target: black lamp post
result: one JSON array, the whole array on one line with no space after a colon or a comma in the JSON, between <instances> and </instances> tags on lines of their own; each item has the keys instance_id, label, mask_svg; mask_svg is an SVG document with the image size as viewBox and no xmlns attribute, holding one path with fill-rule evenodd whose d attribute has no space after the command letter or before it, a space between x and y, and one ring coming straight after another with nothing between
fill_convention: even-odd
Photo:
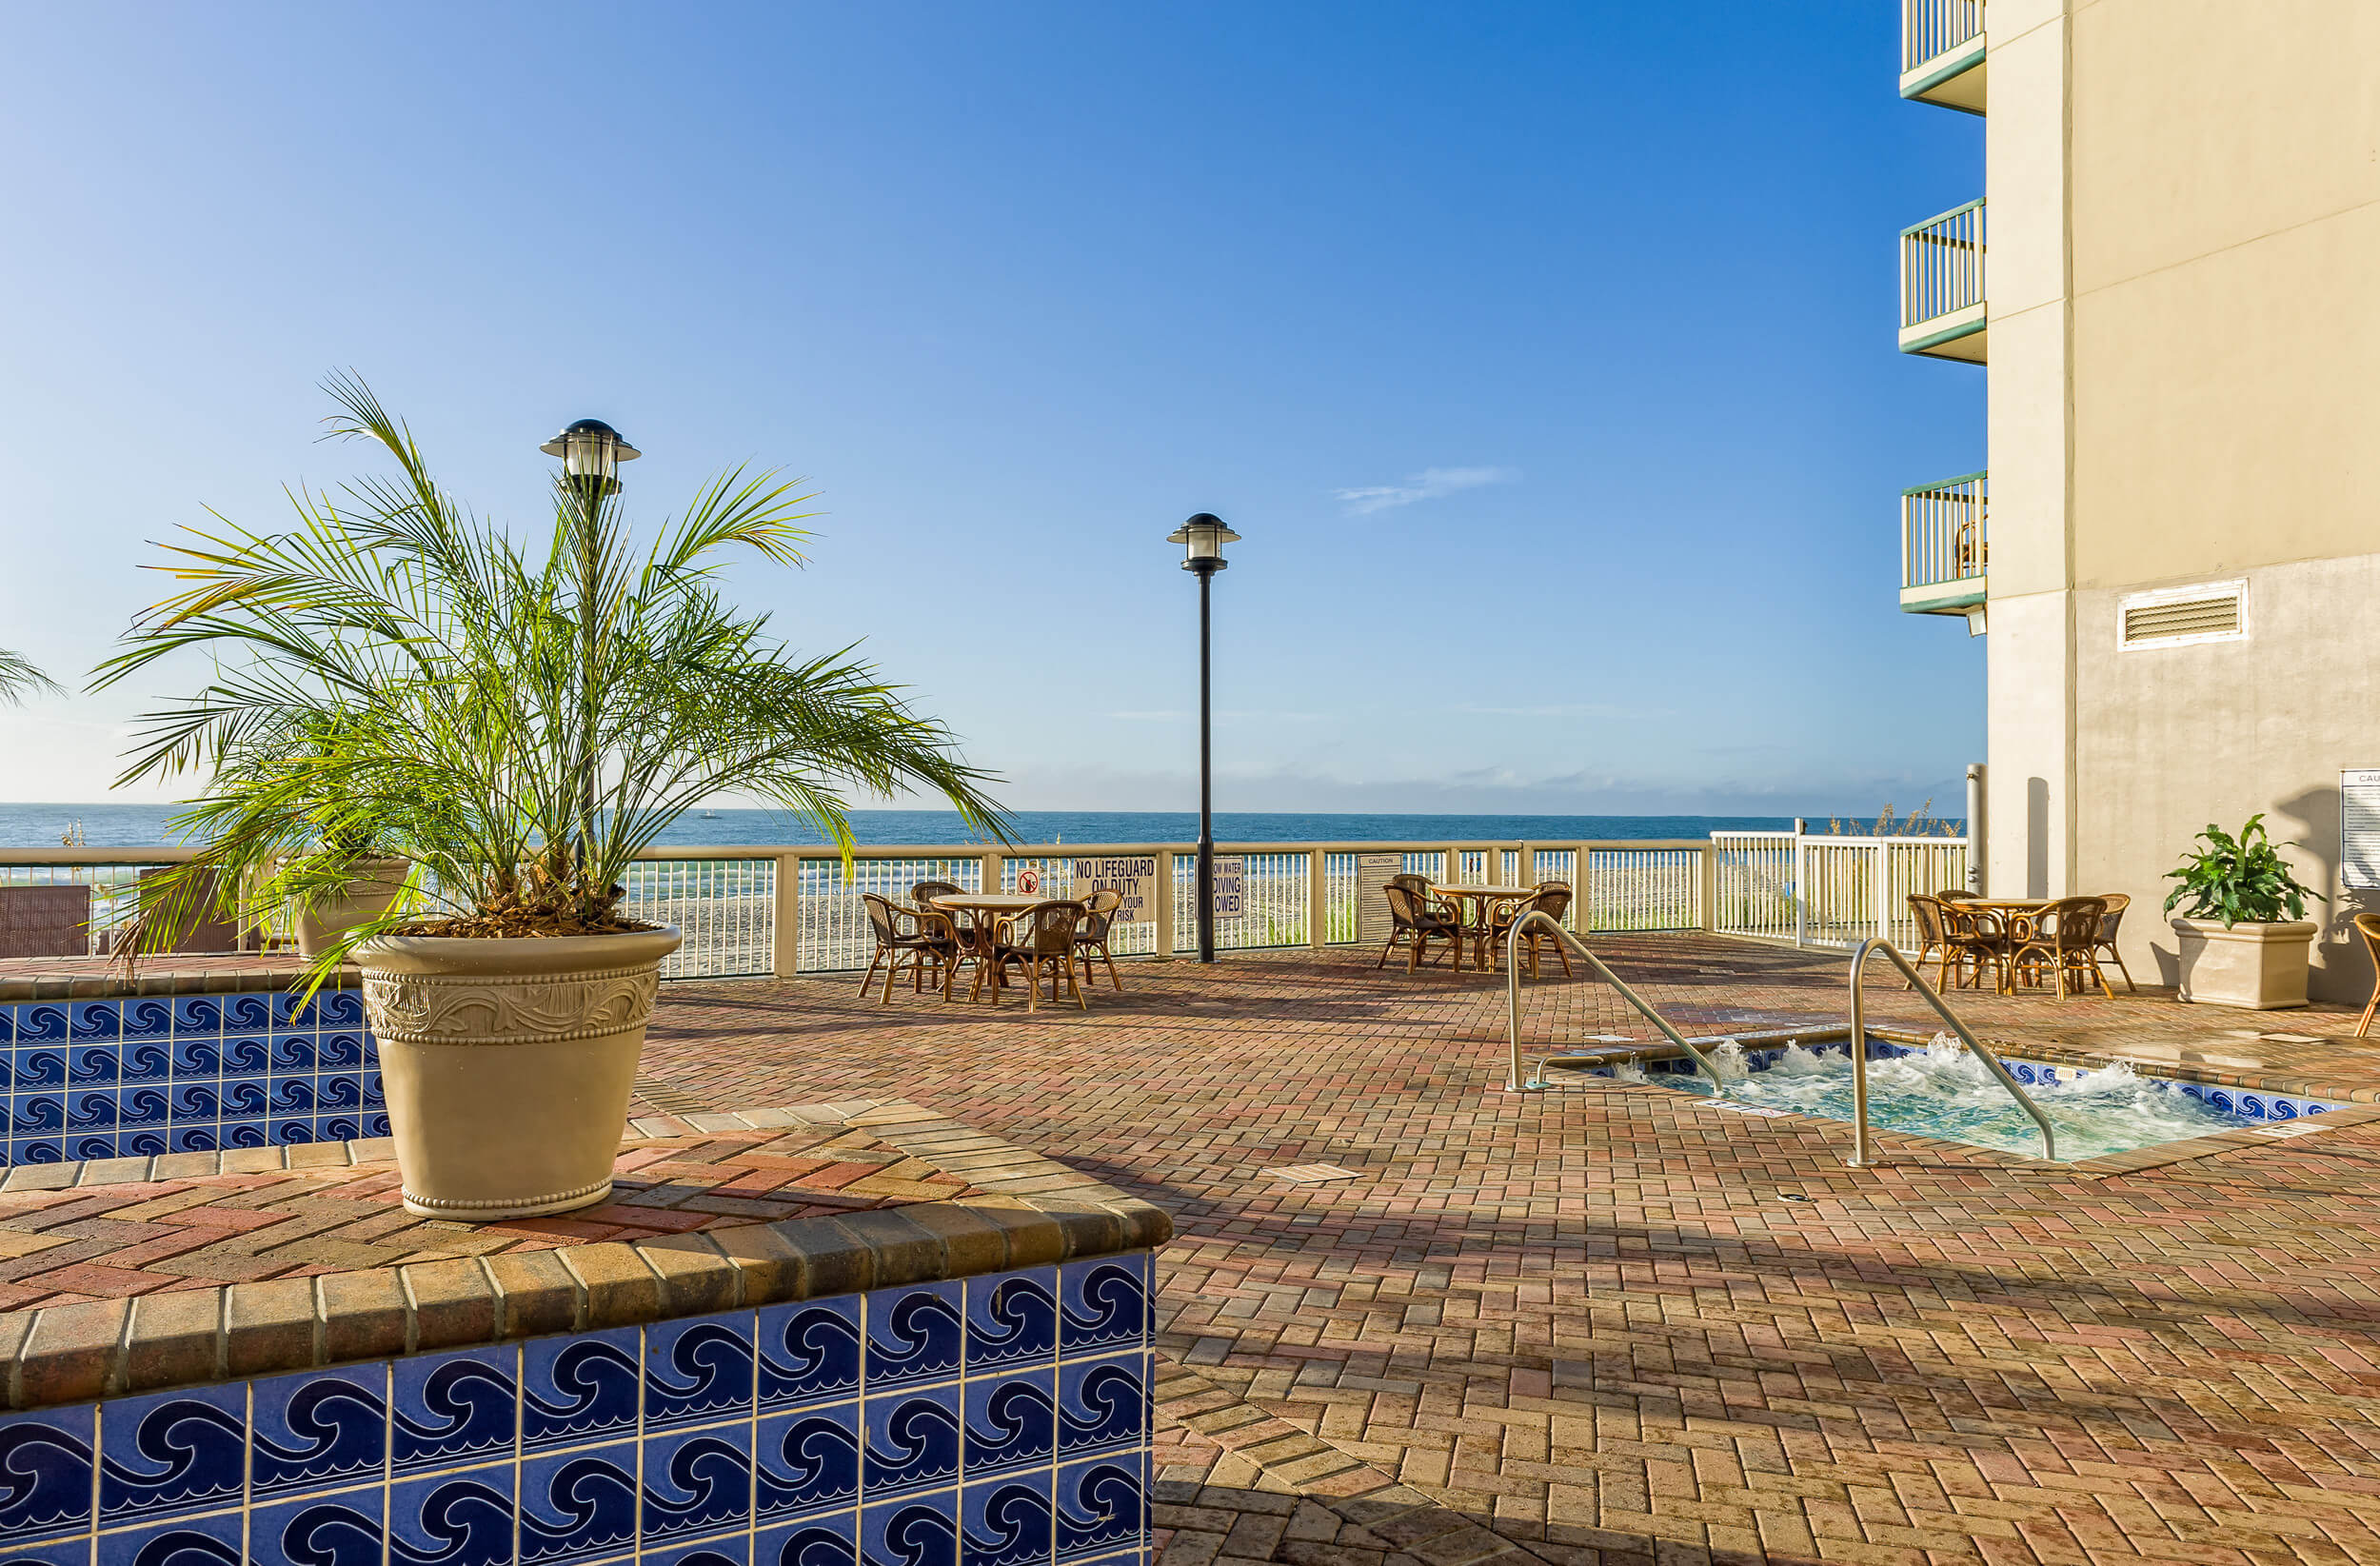
<instances>
[{"instance_id":1,"label":"black lamp post","mask_svg":"<svg viewBox=\"0 0 2380 1566\"><path fill-rule=\"evenodd\" d=\"M1222 545L1239 541L1240 536L1213 514L1201 512L1189 517L1167 540L1186 546L1183 568L1198 576L1200 586L1200 829L1197 862L1198 961L1210 963L1214 961L1214 857L1211 783L1211 689L1210 584L1215 573L1228 566L1220 552Z\"/></svg>"},{"instance_id":2,"label":"black lamp post","mask_svg":"<svg viewBox=\"0 0 2380 1566\"><path fill-rule=\"evenodd\" d=\"M580 419L539 446L541 452L563 459L565 482L576 497L579 519L579 595L585 709L581 725L579 764L582 769L580 851L583 856L592 843L598 808L599 783L595 765L597 716L585 692L591 691L598 659L598 633L593 608L600 589L600 518L603 500L619 491L618 464L642 455L608 424L597 419Z\"/></svg>"}]
</instances>

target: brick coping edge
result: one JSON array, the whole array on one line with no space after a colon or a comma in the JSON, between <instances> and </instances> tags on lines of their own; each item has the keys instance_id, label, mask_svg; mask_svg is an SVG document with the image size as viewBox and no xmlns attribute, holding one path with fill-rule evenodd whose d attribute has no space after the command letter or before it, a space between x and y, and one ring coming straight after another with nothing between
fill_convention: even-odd
<instances>
[{"instance_id":1,"label":"brick coping edge","mask_svg":"<svg viewBox=\"0 0 2380 1566\"><path fill-rule=\"evenodd\" d=\"M357 1361L974 1276L1160 1246L1174 1234L1169 1214L1062 1164L903 1100L854 1100L826 1104L634 1119L630 1134L649 1137L820 1125L858 1129L969 1181L981 1194L963 1199L757 1223L670 1236L207 1287L0 1313L0 1359L7 1409L19 1411ZM386 1156L387 1138L364 1140L16 1167L0 1189L56 1189L272 1169L338 1166Z\"/></svg>"},{"instance_id":2,"label":"brick coping edge","mask_svg":"<svg viewBox=\"0 0 2380 1566\"><path fill-rule=\"evenodd\" d=\"M0 1004L46 1001L78 1001L301 990L310 981L311 969L302 964L233 969L140 971L137 967L129 978L119 973L44 976L0 976ZM342 967L320 987L334 990L361 988L361 974L352 967Z\"/></svg>"}]
</instances>

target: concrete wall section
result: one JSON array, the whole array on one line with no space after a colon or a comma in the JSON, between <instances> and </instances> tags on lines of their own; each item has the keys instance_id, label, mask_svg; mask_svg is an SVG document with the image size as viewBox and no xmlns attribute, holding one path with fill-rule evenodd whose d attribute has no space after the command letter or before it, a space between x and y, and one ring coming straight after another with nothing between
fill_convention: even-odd
<instances>
[{"instance_id":1,"label":"concrete wall section","mask_svg":"<svg viewBox=\"0 0 2380 1566\"><path fill-rule=\"evenodd\" d=\"M2375 540L2365 493L2380 462L2380 311L2371 307L2373 257L2380 252L2379 204L2185 261L2077 297L2074 305L2075 573L2081 585L2144 585L2234 573L2245 566L2360 553Z\"/></svg>"},{"instance_id":2,"label":"concrete wall section","mask_svg":"<svg viewBox=\"0 0 2380 1566\"><path fill-rule=\"evenodd\" d=\"M2370 285L2380 226L2380 4L2343 0L1994 0L1987 135L1991 312L1990 890L2005 894L2130 893L2125 956L2141 979L2172 978L2172 940L2160 912L2169 870L2198 829L2265 812L2309 882L2330 895L2313 979L2317 995L2360 1000L2371 979L2345 919L2354 908L2338 883L2341 769L2380 765L2380 542L2364 497L2380 456L2380 316ZM2127 593L2225 578L2249 582L2247 640L2118 650L2118 606Z\"/></svg>"},{"instance_id":3,"label":"concrete wall section","mask_svg":"<svg viewBox=\"0 0 2380 1566\"><path fill-rule=\"evenodd\" d=\"M2062 895L2068 887L2073 759L2069 747L2068 599L2064 591L1991 599L1991 644L1987 697L1992 753L1987 781L1986 891L1993 896L2040 897Z\"/></svg>"},{"instance_id":4,"label":"concrete wall section","mask_svg":"<svg viewBox=\"0 0 2380 1566\"><path fill-rule=\"evenodd\" d=\"M2077 701L2087 719L2076 733L2076 892L2123 891L2135 899L2124 929L2124 959L2138 980L2172 982L2175 942L2160 908L2170 885L2161 878L2210 822L2233 831L2252 813L2265 812L2274 839L2303 843L2288 852L2300 880L2331 899L2308 910L2325 928L2315 946L2312 988L2317 998L2362 1001L2373 978L2348 916L2380 909L2373 893L2350 894L2340 883L2340 771L2380 763L2380 559L2370 553L2248 572L2248 640L2118 650L2119 589L2087 589L2074 596Z\"/></svg>"},{"instance_id":5,"label":"concrete wall section","mask_svg":"<svg viewBox=\"0 0 2380 1566\"><path fill-rule=\"evenodd\" d=\"M2354 0L2098 0L2076 8L2072 20L2074 277L2078 295L2148 274L2186 258L2211 254L2380 200L2380 89L2372 67L2380 55L2380 6ZM1994 53L1992 113L2002 109L1999 56ZM1991 27L1997 37L2003 0L1992 0Z\"/></svg>"}]
</instances>

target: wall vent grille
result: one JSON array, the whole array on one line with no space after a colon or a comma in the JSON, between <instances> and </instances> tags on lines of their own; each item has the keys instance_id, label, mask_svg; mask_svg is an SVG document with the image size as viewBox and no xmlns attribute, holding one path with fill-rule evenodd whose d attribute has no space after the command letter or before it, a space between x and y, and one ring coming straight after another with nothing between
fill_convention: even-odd
<instances>
[{"instance_id":1,"label":"wall vent grille","mask_svg":"<svg viewBox=\"0 0 2380 1566\"><path fill-rule=\"evenodd\" d=\"M2126 649L2243 639L2248 635L2244 582L2232 582L2132 595L2119 605L2119 644Z\"/></svg>"}]
</instances>

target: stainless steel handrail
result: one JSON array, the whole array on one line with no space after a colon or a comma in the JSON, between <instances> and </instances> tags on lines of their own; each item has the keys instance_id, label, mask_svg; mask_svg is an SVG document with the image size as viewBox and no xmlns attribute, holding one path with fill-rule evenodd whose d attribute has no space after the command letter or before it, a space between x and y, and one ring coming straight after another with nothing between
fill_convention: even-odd
<instances>
[{"instance_id":1,"label":"stainless steel handrail","mask_svg":"<svg viewBox=\"0 0 2380 1566\"><path fill-rule=\"evenodd\" d=\"M1904 974L1935 1013L1952 1029L1971 1052L1985 1062L1994 1076L2036 1123L2045 1140L2044 1158L2054 1160L2054 1132L2051 1122L1992 1050L1983 1044L1948 1006L1903 954L1881 937L1872 937L1862 942L1853 957L1850 969L1850 1011L1854 1118L1854 1149L1847 1163L1851 1167L1866 1167L1872 1163L1865 1064L1867 1037L1861 983L1868 957L1880 952Z\"/></svg>"},{"instance_id":2,"label":"stainless steel handrail","mask_svg":"<svg viewBox=\"0 0 2380 1566\"><path fill-rule=\"evenodd\" d=\"M1555 936L1591 966L1596 973L1668 1038L1691 1056L1713 1083L1715 1100L1726 1098L1726 1086L1707 1054L1677 1031L1660 1012L1616 976L1608 966L1576 936L1541 909L1531 909L1514 922L1507 935L1508 984L1508 1033L1510 1051L1507 1091L1522 1091L1519 1037L1519 1003L1518 936L1523 929L1540 926Z\"/></svg>"}]
</instances>

